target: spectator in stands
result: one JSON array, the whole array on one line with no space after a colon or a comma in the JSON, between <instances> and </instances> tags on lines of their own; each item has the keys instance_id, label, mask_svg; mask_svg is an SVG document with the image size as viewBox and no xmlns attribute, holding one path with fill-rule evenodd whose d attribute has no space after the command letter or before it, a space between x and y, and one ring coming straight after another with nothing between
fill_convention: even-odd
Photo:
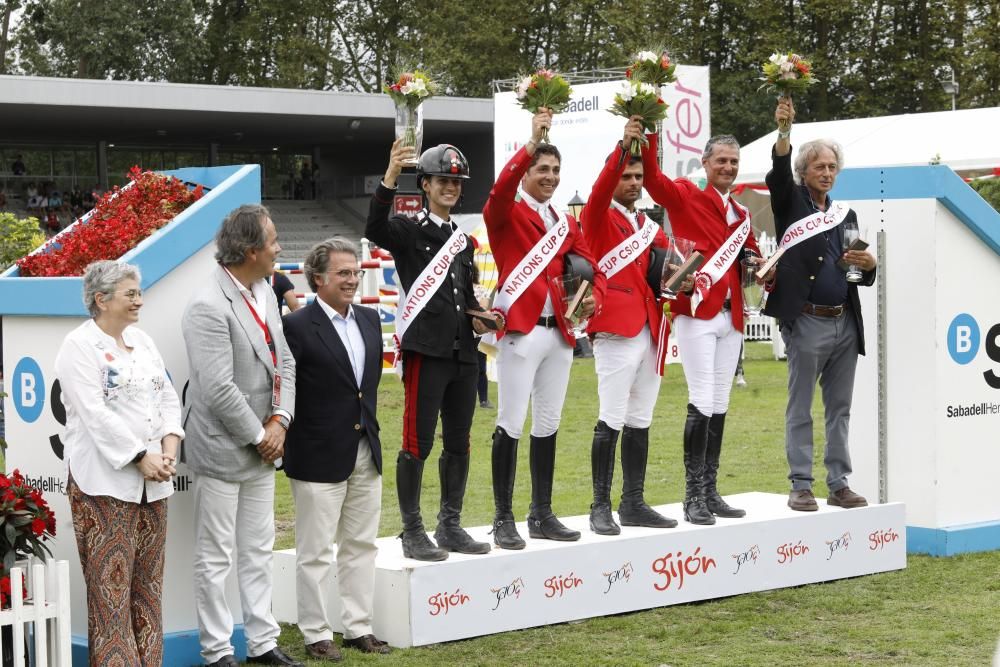
<instances>
[{"instance_id":1,"label":"spectator in stands","mask_svg":"<svg viewBox=\"0 0 1000 667\"><path fill-rule=\"evenodd\" d=\"M278 302L279 310L287 306L291 313L302 307L296 295L292 281L283 273L279 271L274 271L271 275L270 282Z\"/></svg>"},{"instance_id":2,"label":"spectator in stands","mask_svg":"<svg viewBox=\"0 0 1000 667\"><path fill-rule=\"evenodd\" d=\"M86 212L84 209L84 193L77 187L73 189L70 195L70 204L71 212L74 218L77 218L81 216Z\"/></svg>"},{"instance_id":3,"label":"spectator in stands","mask_svg":"<svg viewBox=\"0 0 1000 667\"><path fill-rule=\"evenodd\" d=\"M26 172L26 167L23 161L23 156L19 154L15 159L11 166L11 173L16 176L23 176Z\"/></svg>"},{"instance_id":4,"label":"spectator in stands","mask_svg":"<svg viewBox=\"0 0 1000 667\"><path fill-rule=\"evenodd\" d=\"M83 197L83 206L86 211L93 209L99 196L99 185L95 185L93 189L85 191Z\"/></svg>"},{"instance_id":5,"label":"spectator in stands","mask_svg":"<svg viewBox=\"0 0 1000 667\"><path fill-rule=\"evenodd\" d=\"M54 209L61 212L64 206L64 202L61 193L57 190L52 189L50 192L48 199L48 206L50 209Z\"/></svg>"},{"instance_id":6,"label":"spectator in stands","mask_svg":"<svg viewBox=\"0 0 1000 667\"><path fill-rule=\"evenodd\" d=\"M97 261L86 268L83 299L92 317L66 335L54 363L67 416L64 438L68 480L67 486L76 539L87 591L89 664L160 665L163 649L161 600L167 523L167 497L173 493L172 477L180 440L184 437L180 403L153 339L135 326L143 302L139 270L132 265L115 261Z\"/></svg>"},{"instance_id":7,"label":"spectator in stands","mask_svg":"<svg viewBox=\"0 0 1000 667\"><path fill-rule=\"evenodd\" d=\"M302 199L313 199L313 192L312 167L309 161L307 160L303 162L301 169L302 195Z\"/></svg>"}]
</instances>

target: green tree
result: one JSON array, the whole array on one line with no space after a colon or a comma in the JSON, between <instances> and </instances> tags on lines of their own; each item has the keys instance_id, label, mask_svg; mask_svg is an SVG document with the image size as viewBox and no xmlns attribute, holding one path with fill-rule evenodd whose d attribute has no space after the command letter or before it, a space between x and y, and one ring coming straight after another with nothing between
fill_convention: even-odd
<instances>
[{"instance_id":1,"label":"green tree","mask_svg":"<svg viewBox=\"0 0 1000 667\"><path fill-rule=\"evenodd\" d=\"M141 6L130 6L108 0L27 0L16 36L20 67L24 73L45 76L131 80L188 81L202 54L193 0L149 0Z\"/></svg>"},{"instance_id":2,"label":"green tree","mask_svg":"<svg viewBox=\"0 0 1000 667\"><path fill-rule=\"evenodd\" d=\"M969 185L996 210L1000 213L1000 178L980 178L970 181Z\"/></svg>"},{"instance_id":3,"label":"green tree","mask_svg":"<svg viewBox=\"0 0 1000 667\"><path fill-rule=\"evenodd\" d=\"M0 271L4 271L17 260L42 245L45 241L45 236L40 228L38 219L34 217L19 219L11 212L0 212Z\"/></svg>"}]
</instances>

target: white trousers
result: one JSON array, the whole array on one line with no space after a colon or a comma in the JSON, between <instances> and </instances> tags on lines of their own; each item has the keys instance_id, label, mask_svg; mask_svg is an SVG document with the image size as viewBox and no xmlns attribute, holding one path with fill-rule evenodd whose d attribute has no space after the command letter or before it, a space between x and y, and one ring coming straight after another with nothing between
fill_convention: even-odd
<instances>
[{"instance_id":1,"label":"white trousers","mask_svg":"<svg viewBox=\"0 0 1000 667\"><path fill-rule=\"evenodd\" d=\"M536 326L529 334L511 333L499 341L497 360L498 388L498 410L497 425L505 430L514 439L521 438L530 398L532 410L531 436L547 437L558 430L573 358L573 349L567 345L559 330Z\"/></svg>"},{"instance_id":2,"label":"white trousers","mask_svg":"<svg viewBox=\"0 0 1000 667\"><path fill-rule=\"evenodd\" d=\"M276 647L280 629L271 612L272 594L272 557L275 531L273 506L276 475L272 469L258 477L244 482L230 482L196 474L194 486L195 506L195 550L194 563L195 595L202 657L207 664L235 653L231 642L233 619L225 595L226 579L232 567L235 550L240 598L248 656L258 656Z\"/></svg>"},{"instance_id":3,"label":"white trousers","mask_svg":"<svg viewBox=\"0 0 1000 667\"><path fill-rule=\"evenodd\" d=\"M676 332L681 360L689 392L689 402L695 406L701 414L708 416L727 412L732 385L743 339L742 333L733 328L730 311L722 309L714 318L705 320L684 316L676 316L673 323Z\"/></svg>"},{"instance_id":4,"label":"white trousers","mask_svg":"<svg viewBox=\"0 0 1000 667\"><path fill-rule=\"evenodd\" d=\"M376 540L381 512L382 477L376 469L367 439L363 438L359 444L354 470L347 480L337 483L319 483L290 479L295 506L296 583L298 626L307 645L333 638L326 602L332 579L332 563L336 560L336 578L341 606L340 610L344 638L353 639L372 633L372 619L375 576Z\"/></svg>"},{"instance_id":5,"label":"white trousers","mask_svg":"<svg viewBox=\"0 0 1000 667\"><path fill-rule=\"evenodd\" d=\"M634 428L649 428L657 399L661 378L656 372L656 349L647 323L635 337L628 337L607 333L598 333L594 338L593 347L598 384L599 402L599 419L616 431L621 431L624 425Z\"/></svg>"}]
</instances>

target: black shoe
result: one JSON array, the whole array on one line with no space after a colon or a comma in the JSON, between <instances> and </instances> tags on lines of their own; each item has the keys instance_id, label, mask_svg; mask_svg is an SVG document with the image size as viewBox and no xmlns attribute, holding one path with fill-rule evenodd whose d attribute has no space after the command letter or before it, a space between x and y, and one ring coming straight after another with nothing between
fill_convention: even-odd
<instances>
[{"instance_id":1,"label":"black shoe","mask_svg":"<svg viewBox=\"0 0 1000 667\"><path fill-rule=\"evenodd\" d=\"M459 455L443 450L439 460L439 470L441 485L441 507L438 516L438 524L434 536L439 548L466 554L484 554L490 552L490 545L485 542L476 542L460 525L460 518L469 470L469 454Z\"/></svg>"},{"instance_id":2,"label":"black shoe","mask_svg":"<svg viewBox=\"0 0 1000 667\"><path fill-rule=\"evenodd\" d=\"M527 522L529 530L529 537L533 539L547 539L555 541L576 541L580 539L581 535L580 531L572 530L566 527L555 515L550 512L547 516L534 516L529 514L527 518Z\"/></svg>"},{"instance_id":3,"label":"black shoe","mask_svg":"<svg viewBox=\"0 0 1000 667\"><path fill-rule=\"evenodd\" d=\"M610 498L615 462L615 453L618 431L612 429L604 422L599 420L594 429L591 454L592 464L593 499L589 521L591 531L601 535L618 535L621 531L612 514Z\"/></svg>"},{"instance_id":4,"label":"black shoe","mask_svg":"<svg viewBox=\"0 0 1000 667\"><path fill-rule=\"evenodd\" d=\"M206 667L239 667L239 663L233 655L226 655L211 663L206 663Z\"/></svg>"},{"instance_id":5,"label":"black shoe","mask_svg":"<svg viewBox=\"0 0 1000 667\"><path fill-rule=\"evenodd\" d=\"M498 426L494 431L491 455L492 467L492 482L496 512L492 530L494 545L504 549L518 550L526 548L525 542L517 532L512 511L512 501L516 470L518 440L509 436L503 428Z\"/></svg>"},{"instance_id":6,"label":"black shoe","mask_svg":"<svg viewBox=\"0 0 1000 667\"><path fill-rule=\"evenodd\" d=\"M493 536L494 543L498 548L513 550L520 550L525 548L526 544L517 531L513 515L501 517L495 517L493 524L493 529L490 531Z\"/></svg>"},{"instance_id":7,"label":"black shoe","mask_svg":"<svg viewBox=\"0 0 1000 667\"><path fill-rule=\"evenodd\" d=\"M625 526L638 526L660 528L672 528L677 526L677 521L660 514L647 504L644 498L644 486L648 456L648 446L649 428L635 428L624 426L622 433L621 455L623 472L623 492L618 511L620 523Z\"/></svg>"},{"instance_id":8,"label":"black shoe","mask_svg":"<svg viewBox=\"0 0 1000 667\"><path fill-rule=\"evenodd\" d=\"M684 519L691 523L701 525L711 525L715 523L715 518L706 505L703 495L704 479L709 417L701 414L694 405L688 404L688 413L684 433L684 459L686 487L684 505Z\"/></svg>"},{"instance_id":9,"label":"black shoe","mask_svg":"<svg viewBox=\"0 0 1000 667\"><path fill-rule=\"evenodd\" d=\"M570 530L561 523L551 509L551 499L554 473L556 433L543 437L531 436L529 458L532 483L532 501L527 519L529 530L529 537L537 539L548 539L560 541L577 541L581 535L579 531Z\"/></svg>"},{"instance_id":10,"label":"black shoe","mask_svg":"<svg viewBox=\"0 0 1000 667\"><path fill-rule=\"evenodd\" d=\"M396 474L397 480L397 491L403 524L403 531L399 536L402 540L402 550L405 557L423 561L441 561L447 559L448 551L439 548L429 539L423 525L420 510L420 495L424 462L404 450L398 454Z\"/></svg>"},{"instance_id":11,"label":"black shoe","mask_svg":"<svg viewBox=\"0 0 1000 667\"><path fill-rule=\"evenodd\" d=\"M731 507L726 503L717 490L717 480L726 413L712 414L709 421L705 461L704 488L703 492L707 508L714 515L725 518L741 518L747 514L744 510Z\"/></svg>"},{"instance_id":12,"label":"black shoe","mask_svg":"<svg viewBox=\"0 0 1000 667\"><path fill-rule=\"evenodd\" d=\"M259 656L251 657L247 657L247 663L257 664L278 665L282 665L288 667L304 667L303 663L293 659L287 655L279 648L275 648Z\"/></svg>"}]
</instances>

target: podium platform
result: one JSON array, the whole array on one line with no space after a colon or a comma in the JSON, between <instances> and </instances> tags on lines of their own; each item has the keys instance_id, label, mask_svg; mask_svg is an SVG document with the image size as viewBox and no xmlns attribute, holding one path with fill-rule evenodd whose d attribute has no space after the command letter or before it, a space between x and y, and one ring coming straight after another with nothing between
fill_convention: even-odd
<instances>
[{"instance_id":1,"label":"podium platform","mask_svg":"<svg viewBox=\"0 0 1000 667\"><path fill-rule=\"evenodd\" d=\"M790 511L784 495L754 492L727 496L729 502L748 511L744 519L719 519L715 526L694 526L683 521L680 503L656 507L681 523L675 529L623 528L620 536L606 537L590 533L587 515L562 518L565 524L582 532L581 541L568 543L528 539L525 523L517 526L528 545L523 551L493 550L489 555L469 556L452 553L446 562L426 563L404 558L398 538L378 539L374 620L374 634L396 647L416 646L568 621L900 569L906 567L906 533L904 504L894 503L850 510L828 507L821 498L818 512L806 513ZM273 608L278 621L295 623L295 550L276 551ZM335 585L328 593L328 609L332 623L339 623L340 605ZM492 542L488 525L466 529L477 539Z\"/></svg>"}]
</instances>

